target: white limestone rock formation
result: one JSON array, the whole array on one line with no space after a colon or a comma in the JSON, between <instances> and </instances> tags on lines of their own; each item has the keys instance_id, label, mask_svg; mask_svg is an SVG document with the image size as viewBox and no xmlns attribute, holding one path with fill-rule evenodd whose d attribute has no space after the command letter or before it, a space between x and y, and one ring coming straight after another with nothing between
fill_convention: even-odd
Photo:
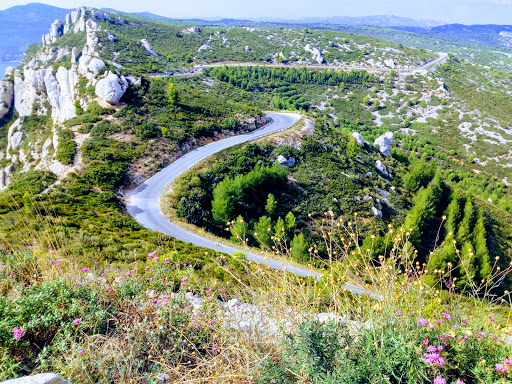
<instances>
[{"instance_id":1,"label":"white limestone rock formation","mask_svg":"<svg viewBox=\"0 0 512 384\"><path fill-rule=\"evenodd\" d=\"M143 46L149 54L153 57L157 57L158 55L158 54L153 48L149 41L146 39L142 39L141 42Z\"/></svg>"},{"instance_id":2,"label":"white limestone rock formation","mask_svg":"<svg viewBox=\"0 0 512 384\"><path fill-rule=\"evenodd\" d=\"M222 42L223 45L229 45L230 43L230 41L226 38L224 38Z\"/></svg>"},{"instance_id":3,"label":"white limestone rock formation","mask_svg":"<svg viewBox=\"0 0 512 384\"><path fill-rule=\"evenodd\" d=\"M277 158L278 164L279 162L280 167L286 166L287 167L293 167L295 164L296 160L292 157L291 157L288 159L285 157L281 155L280 154Z\"/></svg>"},{"instance_id":4,"label":"white limestone rock formation","mask_svg":"<svg viewBox=\"0 0 512 384\"><path fill-rule=\"evenodd\" d=\"M112 103L118 103L126 91L128 87L128 83L124 76L120 77L113 73L109 73L106 77L98 81L96 85L95 91L96 95L107 102Z\"/></svg>"},{"instance_id":5,"label":"white limestone rock formation","mask_svg":"<svg viewBox=\"0 0 512 384\"><path fill-rule=\"evenodd\" d=\"M192 27L186 28L182 30L183 33L188 34L195 33L199 33L201 32L199 28L194 26Z\"/></svg>"},{"instance_id":6,"label":"white limestone rock formation","mask_svg":"<svg viewBox=\"0 0 512 384\"><path fill-rule=\"evenodd\" d=\"M388 171L385 165L379 160L376 161L376 166L375 166L378 171L383 175L387 177L392 177L390 173Z\"/></svg>"},{"instance_id":7,"label":"white limestone rock formation","mask_svg":"<svg viewBox=\"0 0 512 384\"><path fill-rule=\"evenodd\" d=\"M78 49L75 47L73 47L71 54L71 62L72 64L76 64L78 60L78 54L79 56Z\"/></svg>"},{"instance_id":8,"label":"white limestone rock formation","mask_svg":"<svg viewBox=\"0 0 512 384\"><path fill-rule=\"evenodd\" d=\"M367 144L364 140L361 134L357 132L353 132L352 136L356 141L358 145L363 147Z\"/></svg>"},{"instance_id":9,"label":"white limestone rock formation","mask_svg":"<svg viewBox=\"0 0 512 384\"><path fill-rule=\"evenodd\" d=\"M70 382L59 376L55 374L51 373L42 373L44 374L39 374L31 376L26 376L21 378L9 380L5 381L0 384L71 384Z\"/></svg>"},{"instance_id":10,"label":"white limestone rock formation","mask_svg":"<svg viewBox=\"0 0 512 384\"><path fill-rule=\"evenodd\" d=\"M89 72L96 76L102 68L103 69L107 65L100 59L91 56L84 53L79 59L78 70L82 75L86 76Z\"/></svg>"},{"instance_id":11,"label":"white limestone rock formation","mask_svg":"<svg viewBox=\"0 0 512 384\"><path fill-rule=\"evenodd\" d=\"M0 82L0 119L7 114L11 107L13 102L14 90L14 85L13 81L7 79ZM12 67L9 67L6 72L6 76L11 76L14 70Z\"/></svg>"},{"instance_id":12,"label":"white limestone rock formation","mask_svg":"<svg viewBox=\"0 0 512 384\"><path fill-rule=\"evenodd\" d=\"M51 43L54 43L57 39L59 37L63 35L63 31L64 25L60 20L56 20L51 24L50 29L50 39Z\"/></svg>"},{"instance_id":13,"label":"white limestone rock formation","mask_svg":"<svg viewBox=\"0 0 512 384\"><path fill-rule=\"evenodd\" d=\"M386 59L385 61L384 59L384 64L388 67L392 69L395 69L396 68L396 64L395 64L394 60L390 59Z\"/></svg>"},{"instance_id":14,"label":"white limestone rock formation","mask_svg":"<svg viewBox=\"0 0 512 384\"><path fill-rule=\"evenodd\" d=\"M304 47L304 50L311 53L313 57L314 60L319 64L323 64L324 62L324 60L321 54L321 53L320 49L316 47L314 48L313 49L309 43Z\"/></svg>"},{"instance_id":15,"label":"white limestone rock formation","mask_svg":"<svg viewBox=\"0 0 512 384\"><path fill-rule=\"evenodd\" d=\"M249 46L245 46L245 51L248 52L252 50Z\"/></svg>"},{"instance_id":16,"label":"white limestone rock formation","mask_svg":"<svg viewBox=\"0 0 512 384\"><path fill-rule=\"evenodd\" d=\"M44 78L47 98L52 108L52 119L56 122L62 122L76 116L74 101L75 99L75 88L78 83L79 79L78 73L74 69L68 70L63 67L59 67L56 74L53 74L52 68L48 69Z\"/></svg>"},{"instance_id":17,"label":"white limestone rock formation","mask_svg":"<svg viewBox=\"0 0 512 384\"><path fill-rule=\"evenodd\" d=\"M394 137L392 132L386 132L385 134L379 137L374 141L374 145L378 146L381 153L386 156L391 157L391 146L393 142Z\"/></svg>"}]
</instances>

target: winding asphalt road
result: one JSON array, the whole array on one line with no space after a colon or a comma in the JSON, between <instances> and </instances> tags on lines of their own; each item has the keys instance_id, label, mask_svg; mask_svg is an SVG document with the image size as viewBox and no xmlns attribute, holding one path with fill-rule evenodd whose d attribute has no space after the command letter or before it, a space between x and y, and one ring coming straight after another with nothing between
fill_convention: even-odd
<instances>
[{"instance_id":1,"label":"winding asphalt road","mask_svg":"<svg viewBox=\"0 0 512 384\"><path fill-rule=\"evenodd\" d=\"M445 63L448 57L447 53L439 52L437 58L420 66L411 68L395 68L395 69L388 67L368 67L344 65L307 65L306 68L313 69L354 70L360 70L374 72L389 72L392 70L399 73L415 75L427 71L434 69L440 64ZM172 75L177 76L188 76L200 74L203 68L212 67L232 66L231 67L259 66L285 68L300 68L303 66L290 64L276 64L258 63L243 62L239 63L218 63L197 65L189 72L177 72ZM151 77L169 77L169 74L162 73L160 74L147 74Z\"/></svg>"},{"instance_id":2,"label":"winding asphalt road","mask_svg":"<svg viewBox=\"0 0 512 384\"><path fill-rule=\"evenodd\" d=\"M271 267L280 270L285 270L300 276L309 276L319 279L322 274L310 270L292 265L251 252L205 238L191 232L167 220L160 211L158 203L160 196L166 187L170 183L183 173L208 157L229 147L246 142L289 128L301 118L300 114L290 113L270 113L266 115L273 120L265 126L249 133L220 140L196 149L184 155L139 186L125 195L125 201L128 212L140 224L147 229L163 233L183 241L202 247L229 254L242 251L248 259ZM346 284L345 288L355 293L362 293L377 297L374 293L350 284Z\"/></svg>"}]
</instances>

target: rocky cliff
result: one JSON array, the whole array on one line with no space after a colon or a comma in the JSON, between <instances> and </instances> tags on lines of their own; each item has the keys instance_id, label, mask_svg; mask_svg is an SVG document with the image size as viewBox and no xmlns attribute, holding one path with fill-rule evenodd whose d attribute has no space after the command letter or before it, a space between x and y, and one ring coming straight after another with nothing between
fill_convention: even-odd
<instances>
[{"instance_id":1,"label":"rocky cliff","mask_svg":"<svg viewBox=\"0 0 512 384\"><path fill-rule=\"evenodd\" d=\"M74 165L65 166L59 163L55 156L59 143L58 131L65 121L75 117L77 108L86 109L88 104L96 98L79 90L79 82L87 88L94 88L99 103L118 104L130 85L129 80L117 72L115 64L111 65L109 71L106 63L99 58L102 47L100 35L106 35L111 42L115 37L96 22L117 23L126 23L121 17L114 18L107 14L90 8L81 7L66 16L65 21L55 20L51 25L48 32L42 36L42 45L34 55L25 54L22 68L9 68L4 79L0 83L0 119L6 118L10 111L13 118L8 126L6 145L0 147L0 189L5 188L13 172L34 169L50 170L58 175L69 171ZM50 120L50 124L38 131L27 127L27 119L34 116L45 117ZM67 41L81 41L86 43L82 46L73 46ZM65 35L69 38L63 41Z\"/></svg>"}]
</instances>

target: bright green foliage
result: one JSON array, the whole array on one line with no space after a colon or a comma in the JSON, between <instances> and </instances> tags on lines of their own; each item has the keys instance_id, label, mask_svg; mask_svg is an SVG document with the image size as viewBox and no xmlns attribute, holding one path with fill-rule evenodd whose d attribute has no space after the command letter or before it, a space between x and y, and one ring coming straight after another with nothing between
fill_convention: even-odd
<instances>
[{"instance_id":1,"label":"bright green foliage","mask_svg":"<svg viewBox=\"0 0 512 384\"><path fill-rule=\"evenodd\" d=\"M225 223L234 217L248 210L257 209L261 210L262 201L260 201L262 193L266 187L285 182L288 171L276 164L271 167L258 166L246 175L238 175L233 179L228 177L219 183L213 191L212 214L215 221L219 223Z\"/></svg>"},{"instance_id":2,"label":"bright green foliage","mask_svg":"<svg viewBox=\"0 0 512 384\"><path fill-rule=\"evenodd\" d=\"M287 233L288 235L296 229L296 220L295 215L291 212L290 212L286 215L285 220L285 229Z\"/></svg>"},{"instance_id":3,"label":"bright green foliage","mask_svg":"<svg viewBox=\"0 0 512 384\"><path fill-rule=\"evenodd\" d=\"M478 272L478 281L488 278L491 271L491 266L487 244L487 235L484 222L485 216L484 210L481 206L478 211L478 216L477 221L475 227L473 231L473 241L475 245L475 250L474 250Z\"/></svg>"},{"instance_id":4,"label":"bright green foliage","mask_svg":"<svg viewBox=\"0 0 512 384\"><path fill-rule=\"evenodd\" d=\"M408 189L413 192L419 191L419 188L427 186L434 176L435 172L435 164L432 162L426 164L421 161L416 161L411 170L411 171L406 174L403 181L404 183L404 187Z\"/></svg>"},{"instance_id":5,"label":"bright green foliage","mask_svg":"<svg viewBox=\"0 0 512 384\"><path fill-rule=\"evenodd\" d=\"M179 103L180 99L179 91L177 89L174 83L170 83L168 86L167 91L167 100L169 104L175 106Z\"/></svg>"},{"instance_id":6,"label":"bright green foliage","mask_svg":"<svg viewBox=\"0 0 512 384\"><path fill-rule=\"evenodd\" d=\"M77 152L76 143L73 139L74 135L72 131L68 129L61 129L58 133L60 139L57 147L56 154L57 159L64 165L69 165L73 164L75 156Z\"/></svg>"},{"instance_id":7,"label":"bright green foliage","mask_svg":"<svg viewBox=\"0 0 512 384\"><path fill-rule=\"evenodd\" d=\"M304 238L304 234L301 232L293 237L291 244L291 249L290 251L292 259L298 262L306 262L308 258L308 245Z\"/></svg>"},{"instance_id":8,"label":"bright green foliage","mask_svg":"<svg viewBox=\"0 0 512 384\"><path fill-rule=\"evenodd\" d=\"M273 215L275 211L277 206L277 202L273 194L269 194L267 199L265 207L265 211L270 215Z\"/></svg>"},{"instance_id":9,"label":"bright green foliage","mask_svg":"<svg viewBox=\"0 0 512 384\"><path fill-rule=\"evenodd\" d=\"M286 228L284 220L280 217L279 217L274 227L274 235L277 239L278 241L285 240L286 238Z\"/></svg>"},{"instance_id":10,"label":"bright green foliage","mask_svg":"<svg viewBox=\"0 0 512 384\"><path fill-rule=\"evenodd\" d=\"M379 255L385 256L385 244L381 236L377 234L377 235L371 235L367 235L364 239L363 243L361 246L361 251L373 258L377 259Z\"/></svg>"},{"instance_id":11,"label":"bright green foliage","mask_svg":"<svg viewBox=\"0 0 512 384\"><path fill-rule=\"evenodd\" d=\"M414 198L414 205L406 217L404 226L406 230L413 229L409 239L416 247L420 242L424 229L428 222L434 215L438 204L441 198L443 183L439 174L436 174L433 180L429 183L427 187L420 190Z\"/></svg>"},{"instance_id":12,"label":"bright green foliage","mask_svg":"<svg viewBox=\"0 0 512 384\"><path fill-rule=\"evenodd\" d=\"M346 148L347 155L348 157L353 159L356 158L360 151L360 148L358 144L357 143L356 139L352 137L349 141L347 145L347 150Z\"/></svg>"},{"instance_id":13,"label":"bright green foliage","mask_svg":"<svg viewBox=\"0 0 512 384\"><path fill-rule=\"evenodd\" d=\"M245 243L247 238L249 237L248 225L247 223L241 215L239 215L236 219L231 227L231 240L240 243Z\"/></svg>"},{"instance_id":14,"label":"bright green foliage","mask_svg":"<svg viewBox=\"0 0 512 384\"><path fill-rule=\"evenodd\" d=\"M266 216L262 216L257 223L254 224L254 236L257 241L261 244L267 246L271 246L271 238L272 234L271 230L272 226L272 219Z\"/></svg>"},{"instance_id":15,"label":"bright green foliage","mask_svg":"<svg viewBox=\"0 0 512 384\"><path fill-rule=\"evenodd\" d=\"M458 242L464 244L470 240L470 237L473 230L474 220L474 210L472 202L470 196L466 194L464 208L463 217L461 222L457 233L456 238Z\"/></svg>"}]
</instances>

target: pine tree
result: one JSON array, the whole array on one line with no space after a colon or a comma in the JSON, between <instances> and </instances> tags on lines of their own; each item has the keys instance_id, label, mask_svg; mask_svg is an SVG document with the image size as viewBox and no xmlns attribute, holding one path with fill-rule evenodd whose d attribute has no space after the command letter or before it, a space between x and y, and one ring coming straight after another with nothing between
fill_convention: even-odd
<instances>
[{"instance_id":1,"label":"pine tree","mask_svg":"<svg viewBox=\"0 0 512 384\"><path fill-rule=\"evenodd\" d=\"M293 213L291 212L290 212L286 215L285 220L285 229L287 234L289 234L293 232L296 228L296 219Z\"/></svg>"},{"instance_id":2,"label":"pine tree","mask_svg":"<svg viewBox=\"0 0 512 384\"><path fill-rule=\"evenodd\" d=\"M254 224L254 238L260 243L260 247L269 246L271 245L271 234L272 222L271 218L265 216L260 217L258 222Z\"/></svg>"},{"instance_id":3,"label":"pine tree","mask_svg":"<svg viewBox=\"0 0 512 384\"><path fill-rule=\"evenodd\" d=\"M489 252L487 247L486 236L486 231L484 221L484 210L481 206L478 211L477 217L477 221L473 232L473 236L475 247L475 255L477 267L477 284L480 284L482 280L487 280L491 271L491 264L489 256Z\"/></svg>"},{"instance_id":4,"label":"pine tree","mask_svg":"<svg viewBox=\"0 0 512 384\"><path fill-rule=\"evenodd\" d=\"M269 194L266 203L265 208L266 212L270 215L273 215L275 211L277 206L277 202L273 194Z\"/></svg>"},{"instance_id":5,"label":"pine tree","mask_svg":"<svg viewBox=\"0 0 512 384\"><path fill-rule=\"evenodd\" d=\"M277 241L282 240L286 239L285 238L286 233L284 232L286 231L285 224L284 220L280 217L279 217L274 227L274 233Z\"/></svg>"},{"instance_id":6,"label":"pine tree","mask_svg":"<svg viewBox=\"0 0 512 384\"><path fill-rule=\"evenodd\" d=\"M237 242L241 243L245 243L247 238L249 237L248 225L240 214L235 221L231 228L231 240Z\"/></svg>"},{"instance_id":7,"label":"pine tree","mask_svg":"<svg viewBox=\"0 0 512 384\"><path fill-rule=\"evenodd\" d=\"M305 240L302 232L297 235L295 235L291 243L291 255L292 259L298 262L303 262L307 261L308 251L308 245Z\"/></svg>"},{"instance_id":8,"label":"pine tree","mask_svg":"<svg viewBox=\"0 0 512 384\"><path fill-rule=\"evenodd\" d=\"M469 241L474 222L474 208L471 199L470 195L466 195L466 202L464 206L463 218L460 224L459 229L457 233L457 241L463 244Z\"/></svg>"}]
</instances>

